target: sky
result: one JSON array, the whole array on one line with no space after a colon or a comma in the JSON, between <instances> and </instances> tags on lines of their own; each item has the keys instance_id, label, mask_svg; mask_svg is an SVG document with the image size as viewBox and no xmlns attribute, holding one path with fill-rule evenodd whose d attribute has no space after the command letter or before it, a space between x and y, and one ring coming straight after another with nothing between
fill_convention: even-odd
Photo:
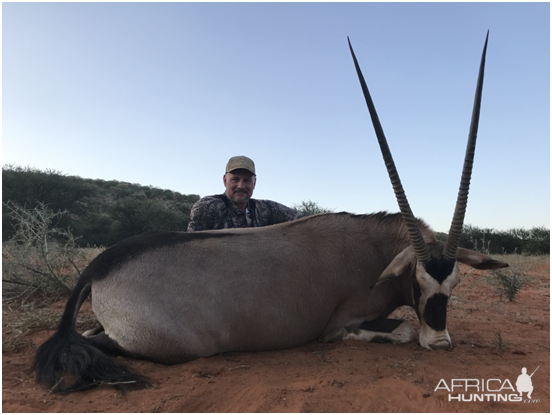
<instances>
[{"instance_id":1,"label":"sky","mask_svg":"<svg viewBox=\"0 0 552 415\"><path fill-rule=\"evenodd\" d=\"M490 31L478 140L465 224L498 230L550 225L550 3L2 3L2 163L51 170L86 178L122 181L203 196L222 193L224 168L230 156L245 155L255 160L258 177L254 198L275 200L291 207L309 199L328 209L361 214L399 209L384 165L347 44L349 36L375 104L413 212L439 231L448 232L456 200L472 111L478 69L486 33Z\"/></svg>"}]
</instances>

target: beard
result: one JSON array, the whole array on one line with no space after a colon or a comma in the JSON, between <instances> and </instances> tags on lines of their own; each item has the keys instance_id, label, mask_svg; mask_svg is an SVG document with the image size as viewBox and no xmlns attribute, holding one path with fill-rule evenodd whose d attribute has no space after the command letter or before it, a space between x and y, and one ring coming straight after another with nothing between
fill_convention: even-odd
<instances>
[{"instance_id":1,"label":"beard","mask_svg":"<svg viewBox=\"0 0 552 415\"><path fill-rule=\"evenodd\" d=\"M240 190L236 190L232 192L232 196L231 199L234 203L235 202L247 203L250 198L250 193L246 191Z\"/></svg>"}]
</instances>

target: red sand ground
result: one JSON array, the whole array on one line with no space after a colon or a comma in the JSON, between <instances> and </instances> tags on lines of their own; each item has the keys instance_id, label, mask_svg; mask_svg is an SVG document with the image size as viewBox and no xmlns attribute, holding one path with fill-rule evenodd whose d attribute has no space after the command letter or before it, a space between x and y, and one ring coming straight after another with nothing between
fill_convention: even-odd
<instances>
[{"instance_id":1,"label":"red sand ground","mask_svg":"<svg viewBox=\"0 0 552 415\"><path fill-rule=\"evenodd\" d=\"M137 371L152 378L156 386L151 389L121 393L109 387L63 396L50 393L35 382L30 366L37 347L54 332L47 330L28 335L31 344L16 352L3 353L3 412L423 412L550 412L550 288L549 265L536 265L528 270L528 283L518 295L516 302L500 301L497 292L483 280L489 273L461 268L467 275L453 293L449 307L448 329L455 347L450 351L427 351L412 343L403 345L369 344L351 340L332 344L313 343L289 350L267 352L225 354L169 367L144 361L123 359ZM540 365L539 369L533 376L533 402L448 402L449 393L443 389L435 390L442 378L450 388L452 379L508 379L514 387L523 366L530 373ZM395 313L419 326L413 313L409 308L402 308ZM498 330L509 347L501 351L494 343ZM4 307L4 322L17 317L17 312ZM65 302L58 302L51 307L60 313ZM456 388L454 396L467 391ZM4 336L10 330L3 324ZM503 389L504 395L513 391Z\"/></svg>"}]
</instances>

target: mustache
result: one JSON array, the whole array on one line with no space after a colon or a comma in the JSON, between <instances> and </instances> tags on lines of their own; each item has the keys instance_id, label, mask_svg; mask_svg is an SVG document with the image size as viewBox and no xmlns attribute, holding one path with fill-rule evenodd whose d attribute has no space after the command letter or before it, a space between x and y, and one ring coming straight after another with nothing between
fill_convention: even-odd
<instances>
[{"instance_id":1,"label":"mustache","mask_svg":"<svg viewBox=\"0 0 552 415\"><path fill-rule=\"evenodd\" d=\"M245 190L234 190L233 193L234 194L240 193L249 194L249 192Z\"/></svg>"}]
</instances>

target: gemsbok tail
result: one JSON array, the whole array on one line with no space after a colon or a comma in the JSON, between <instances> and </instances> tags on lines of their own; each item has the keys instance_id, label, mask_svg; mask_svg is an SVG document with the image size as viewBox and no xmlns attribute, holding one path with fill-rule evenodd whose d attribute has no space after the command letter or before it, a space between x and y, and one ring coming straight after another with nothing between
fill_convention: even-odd
<instances>
[{"instance_id":1,"label":"gemsbok tail","mask_svg":"<svg viewBox=\"0 0 552 415\"><path fill-rule=\"evenodd\" d=\"M76 316L83 302L91 291L91 280L85 277L86 270L79 280L68 301L56 333L38 349L33 365L36 375L37 382L42 383L50 390L57 393L66 393L87 390L103 384L109 384L117 387L132 386L139 388L151 386L151 382L146 377L136 374L124 365L117 362L100 350L93 341L80 335L75 328Z\"/></svg>"}]
</instances>

